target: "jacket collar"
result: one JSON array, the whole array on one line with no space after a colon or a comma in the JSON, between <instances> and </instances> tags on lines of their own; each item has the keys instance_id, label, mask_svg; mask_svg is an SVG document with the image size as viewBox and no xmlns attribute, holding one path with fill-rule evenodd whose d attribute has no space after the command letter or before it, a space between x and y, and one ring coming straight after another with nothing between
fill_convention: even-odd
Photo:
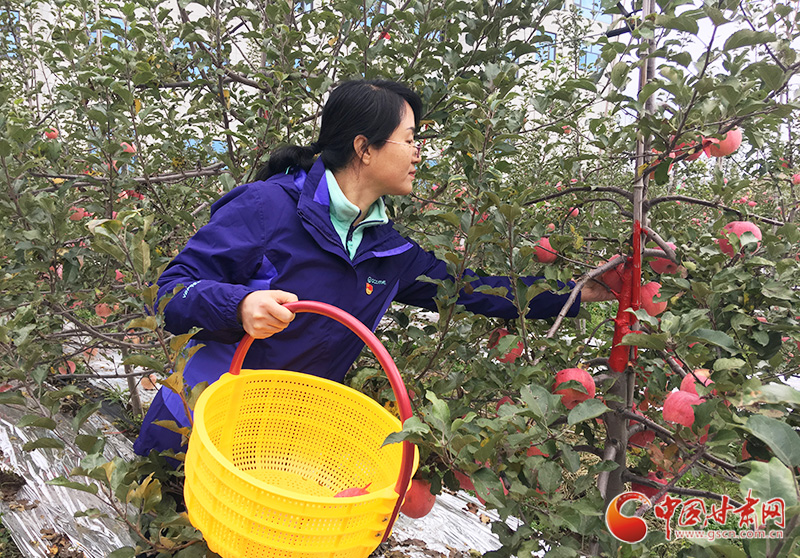
<instances>
[{"instance_id":1,"label":"jacket collar","mask_svg":"<svg viewBox=\"0 0 800 558\"><path fill-rule=\"evenodd\" d=\"M305 177L298 199L298 213L306 229L322 248L351 262L335 230L330 218L330 200L327 183L324 179L325 167L319 157ZM411 244L404 238L395 232L391 222L366 229L355 258L351 261L353 265L370 258L397 254L411 248ZM301 169L294 174L294 185L298 187L305 174Z\"/></svg>"}]
</instances>

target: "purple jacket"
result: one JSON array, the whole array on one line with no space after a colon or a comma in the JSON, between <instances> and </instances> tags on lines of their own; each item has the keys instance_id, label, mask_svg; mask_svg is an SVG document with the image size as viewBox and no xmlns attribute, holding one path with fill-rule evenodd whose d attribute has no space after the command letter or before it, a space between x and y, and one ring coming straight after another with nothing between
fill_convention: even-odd
<instances>
[{"instance_id":1,"label":"purple jacket","mask_svg":"<svg viewBox=\"0 0 800 558\"><path fill-rule=\"evenodd\" d=\"M435 311L436 285L418 280L421 275L436 279L450 279L445 263L396 231L391 223L367 228L354 259L350 260L330 220L328 190L322 162L318 160L309 172L273 176L269 180L239 186L212 205L210 221L195 234L158 280L160 297L181 285L185 287L165 307L166 329L178 335L195 326L203 328L191 341L205 344L187 364L183 378L190 387L207 380L210 384L227 371L237 342L245 332L237 319L237 304L252 291L275 288L296 294L300 300L316 300L338 306L374 330L393 300ZM347 328L326 317L305 313L298 315L287 329L265 340L255 340L247 355L242 368L295 370L341 382L363 347L363 342ZM500 296L461 292L458 302L472 312L500 318L514 318L518 316L514 303ZM532 299L528 318L552 317L558 313L568 297L547 292ZM510 287L508 277L482 277L470 283L474 289L481 285ZM175 416L183 416L181 400L170 392L163 395L168 406ZM579 296L568 315L577 315L580 302ZM528 277L524 280L530 285L538 278Z\"/></svg>"}]
</instances>

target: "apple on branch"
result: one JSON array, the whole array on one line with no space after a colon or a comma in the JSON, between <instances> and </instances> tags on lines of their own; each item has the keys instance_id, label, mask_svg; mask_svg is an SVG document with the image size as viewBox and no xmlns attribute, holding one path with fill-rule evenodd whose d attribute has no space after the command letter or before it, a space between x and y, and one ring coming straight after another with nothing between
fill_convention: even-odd
<instances>
[{"instance_id":1,"label":"apple on branch","mask_svg":"<svg viewBox=\"0 0 800 558\"><path fill-rule=\"evenodd\" d=\"M406 493L403 503L400 508L400 512L408 517L416 519L421 518L428 514L434 506L437 497L431 493L431 484L429 481L420 479L413 479L409 488Z\"/></svg>"},{"instance_id":2,"label":"apple on branch","mask_svg":"<svg viewBox=\"0 0 800 558\"><path fill-rule=\"evenodd\" d=\"M512 363L524 353L524 345L521 340L516 347L512 349L502 357L496 360L503 363ZM496 328L490 335L488 345L489 350L496 347L501 339L510 333L506 328Z\"/></svg>"},{"instance_id":3,"label":"apple on branch","mask_svg":"<svg viewBox=\"0 0 800 558\"><path fill-rule=\"evenodd\" d=\"M719 157L730 155L738 149L742 141L742 130L735 128L726 133L722 139L710 138L706 138L706 141L710 143L705 149L708 156Z\"/></svg>"},{"instance_id":4,"label":"apple on branch","mask_svg":"<svg viewBox=\"0 0 800 558\"><path fill-rule=\"evenodd\" d=\"M726 234L733 234L740 238L746 232L752 233L758 241L756 247L757 250L761 244L762 234L758 226L751 222L747 221L733 221L723 226L723 236L717 240L720 250L730 257L734 257L734 249L727 238Z\"/></svg>"},{"instance_id":5,"label":"apple on branch","mask_svg":"<svg viewBox=\"0 0 800 558\"><path fill-rule=\"evenodd\" d=\"M552 247L549 241L548 237L542 237L537 243L535 250L535 258L541 263L549 264L554 262L558 259L558 254Z\"/></svg>"},{"instance_id":6,"label":"apple on branch","mask_svg":"<svg viewBox=\"0 0 800 558\"><path fill-rule=\"evenodd\" d=\"M641 307L651 316L656 316L666 310L667 305L667 301L659 302L654 302L653 299L660 296L660 290L661 284L657 282L651 282L641 287Z\"/></svg>"},{"instance_id":7,"label":"apple on branch","mask_svg":"<svg viewBox=\"0 0 800 558\"><path fill-rule=\"evenodd\" d=\"M698 405L705 402L699 395L686 391L678 390L670 393L667 397L664 402L662 414L665 421L680 424L688 428L693 425L695 418L694 406Z\"/></svg>"},{"instance_id":8,"label":"apple on branch","mask_svg":"<svg viewBox=\"0 0 800 558\"><path fill-rule=\"evenodd\" d=\"M553 393L557 395L561 395L562 402L567 409L572 409L580 403L596 396L596 388L593 377L586 370L578 368L561 369L556 375L553 387ZM584 391L574 388L568 388L559 389L559 385L572 380L579 382L583 386Z\"/></svg>"},{"instance_id":9,"label":"apple on branch","mask_svg":"<svg viewBox=\"0 0 800 558\"><path fill-rule=\"evenodd\" d=\"M652 270L659 275L664 274L672 274L678 271L678 265L668 258L663 257L659 257L649 262ZM676 247L675 243L667 242L666 244L674 251Z\"/></svg>"}]
</instances>

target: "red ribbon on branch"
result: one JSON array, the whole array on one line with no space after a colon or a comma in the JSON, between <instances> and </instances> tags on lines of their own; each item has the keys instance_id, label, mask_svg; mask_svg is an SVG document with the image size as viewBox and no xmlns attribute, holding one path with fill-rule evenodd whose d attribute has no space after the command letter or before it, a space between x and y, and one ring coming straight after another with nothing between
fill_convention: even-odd
<instances>
[{"instance_id":1,"label":"red ribbon on branch","mask_svg":"<svg viewBox=\"0 0 800 558\"><path fill-rule=\"evenodd\" d=\"M641 262L642 258L641 241L641 224L638 220L634 222L633 243L633 257L625 262L622 274L622 287L618 296L618 311L614 321L615 327L609 363L610 370L622 373L627 367L629 360L635 361L638 355L638 348L634 346L632 357L630 351L630 345L619 345L625 335L634 332L631 327L636 321L635 315L627 311L629 307L635 311L641 307Z\"/></svg>"}]
</instances>

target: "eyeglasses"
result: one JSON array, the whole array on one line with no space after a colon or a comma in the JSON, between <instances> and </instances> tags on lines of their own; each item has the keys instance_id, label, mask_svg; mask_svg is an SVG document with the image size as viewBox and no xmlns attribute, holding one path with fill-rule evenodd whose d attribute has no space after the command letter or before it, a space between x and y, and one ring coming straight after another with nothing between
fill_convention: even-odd
<instances>
[{"instance_id":1,"label":"eyeglasses","mask_svg":"<svg viewBox=\"0 0 800 558\"><path fill-rule=\"evenodd\" d=\"M402 142L386 139L388 140L383 140L388 143L392 143L400 145L405 145L412 148L415 153L415 157L419 158L422 148L421 144L410 144L406 142Z\"/></svg>"}]
</instances>

